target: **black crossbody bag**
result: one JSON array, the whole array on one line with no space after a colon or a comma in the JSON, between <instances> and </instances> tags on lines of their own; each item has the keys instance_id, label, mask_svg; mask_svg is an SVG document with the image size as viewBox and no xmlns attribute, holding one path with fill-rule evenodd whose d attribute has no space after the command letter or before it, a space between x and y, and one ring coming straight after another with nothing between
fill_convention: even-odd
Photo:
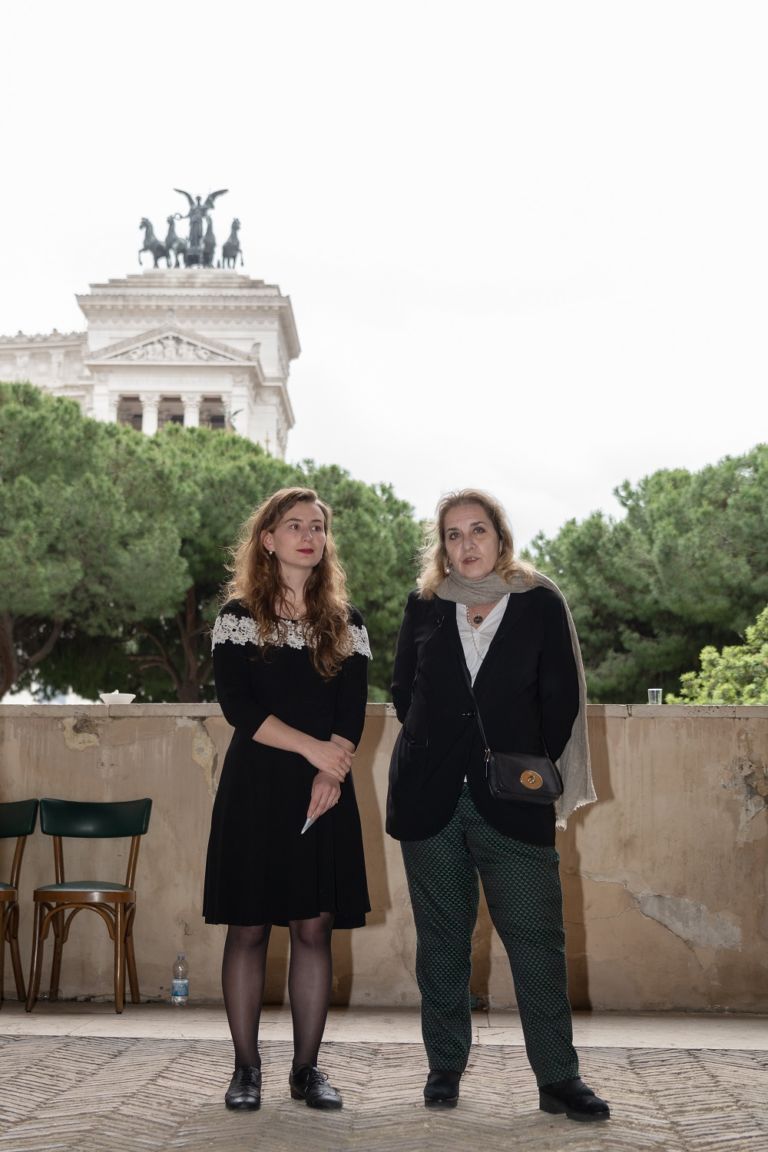
<instances>
[{"instance_id":1,"label":"black crossbody bag","mask_svg":"<svg viewBox=\"0 0 768 1152\"><path fill-rule=\"evenodd\" d=\"M493 752L490 748L466 664L464 668L470 693L475 706L475 714L484 747L486 777L490 793L496 800L542 804L551 804L562 795L563 785L559 770L549 756L524 753Z\"/></svg>"}]
</instances>

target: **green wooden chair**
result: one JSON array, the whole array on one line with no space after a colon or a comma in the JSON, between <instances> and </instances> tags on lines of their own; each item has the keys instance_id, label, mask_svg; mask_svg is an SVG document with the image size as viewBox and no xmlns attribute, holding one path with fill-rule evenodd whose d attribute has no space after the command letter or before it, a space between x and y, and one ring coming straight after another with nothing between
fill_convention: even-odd
<instances>
[{"instance_id":1,"label":"green wooden chair","mask_svg":"<svg viewBox=\"0 0 768 1152\"><path fill-rule=\"evenodd\" d=\"M9 945L18 999L22 1002L27 999L20 957L18 941L19 908L18 901L18 888L21 866L27 837L34 832L39 802L35 799L0 803L0 839L17 838L8 882L0 881L0 1007L3 1003L5 943Z\"/></svg>"},{"instance_id":2,"label":"green wooden chair","mask_svg":"<svg viewBox=\"0 0 768 1152\"><path fill-rule=\"evenodd\" d=\"M54 943L49 998L54 1001L58 995L63 946L67 941L72 921L79 912L89 909L98 913L104 921L114 946L114 996L116 1013L122 1013L124 1005L126 969L133 1003L140 1002L133 941L133 926L136 908L135 876L141 838L147 832L152 804L152 799L117 802L81 802L46 798L40 800L40 822L42 832L53 837L55 883L40 886L34 892L35 913L32 956L26 1010L31 1013L39 993L44 945L49 929L53 928ZM62 840L72 838L132 838L124 883L93 879L66 881Z\"/></svg>"}]
</instances>

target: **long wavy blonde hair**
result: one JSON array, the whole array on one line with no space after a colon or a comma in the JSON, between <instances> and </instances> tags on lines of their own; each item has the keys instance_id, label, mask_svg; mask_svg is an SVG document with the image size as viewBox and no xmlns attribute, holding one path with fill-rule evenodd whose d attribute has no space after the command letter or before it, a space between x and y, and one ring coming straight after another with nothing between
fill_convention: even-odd
<instances>
[{"instance_id":1,"label":"long wavy blonde hair","mask_svg":"<svg viewBox=\"0 0 768 1152\"><path fill-rule=\"evenodd\" d=\"M479 504L484 510L499 537L500 549L493 571L505 581L514 576L521 576L532 583L534 570L531 566L515 557L513 535L507 516L500 502L489 494L479 489L462 489L444 495L438 503L433 522L429 525L425 542L420 551L421 568L417 582L422 599L430 599L434 597L440 584L448 573L450 567L444 541L445 519L448 513L458 505Z\"/></svg>"},{"instance_id":2,"label":"long wavy blonde hair","mask_svg":"<svg viewBox=\"0 0 768 1152\"><path fill-rule=\"evenodd\" d=\"M317 504L323 515L326 541L322 559L312 570L304 590L306 630L311 658L316 669L326 680L333 677L353 647L348 625L349 607L346 591L346 576L337 556L331 529L332 515L331 508L321 501L315 491L309 488L291 487L279 490L257 507L242 527L237 542L232 550L231 578L223 589L223 600L238 599L246 606L256 624L261 645L268 646L284 642L287 624L278 617L276 606L285 600L289 590L282 579L277 559L269 554L262 541L263 534L274 530L286 513L298 503Z\"/></svg>"}]
</instances>

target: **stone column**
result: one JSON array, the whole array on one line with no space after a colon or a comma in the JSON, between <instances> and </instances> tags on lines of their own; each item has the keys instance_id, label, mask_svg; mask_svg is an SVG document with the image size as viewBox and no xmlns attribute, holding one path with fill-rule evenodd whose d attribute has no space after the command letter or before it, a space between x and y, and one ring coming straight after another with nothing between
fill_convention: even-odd
<instances>
[{"instance_id":1,"label":"stone column","mask_svg":"<svg viewBox=\"0 0 768 1152\"><path fill-rule=\"evenodd\" d=\"M248 378L243 374L238 373L233 380L229 401L230 420L235 431L240 435L248 436L249 412Z\"/></svg>"},{"instance_id":2,"label":"stone column","mask_svg":"<svg viewBox=\"0 0 768 1152\"><path fill-rule=\"evenodd\" d=\"M142 431L148 435L154 435L158 429L158 420L159 398L158 394L141 394L140 398L142 405Z\"/></svg>"},{"instance_id":3,"label":"stone column","mask_svg":"<svg viewBox=\"0 0 768 1152\"><path fill-rule=\"evenodd\" d=\"M16 353L15 358L15 373L14 380L17 382L23 382L30 378L30 374L29 370L30 364L30 358L28 354L24 353Z\"/></svg>"},{"instance_id":4,"label":"stone column","mask_svg":"<svg viewBox=\"0 0 768 1152\"><path fill-rule=\"evenodd\" d=\"M109 397L109 388L105 377L101 374L98 374L94 383L92 394L92 402L91 413L92 417L103 422L109 422L111 418L110 414Z\"/></svg>"},{"instance_id":5,"label":"stone column","mask_svg":"<svg viewBox=\"0 0 768 1152\"><path fill-rule=\"evenodd\" d=\"M182 395L182 399L184 412L184 427L199 427L200 417L200 407L202 398L200 394L191 393Z\"/></svg>"}]
</instances>

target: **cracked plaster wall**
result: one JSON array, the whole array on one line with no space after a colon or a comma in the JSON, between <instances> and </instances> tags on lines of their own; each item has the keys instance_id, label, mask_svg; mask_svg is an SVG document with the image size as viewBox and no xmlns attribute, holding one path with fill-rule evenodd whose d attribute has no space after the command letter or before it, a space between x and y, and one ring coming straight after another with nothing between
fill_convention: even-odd
<instances>
[{"instance_id":1,"label":"cracked plaster wall","mask_svg":"<svg viewBox=\"0 0 768 1152\"><path fill-rule=\"evenodd\" d=\"M589 706L589 721L595 780L601 802L577 813L559 836L571 995L575 1006L605 1009L768 1011L768 912L764 888L768 863L768 709ZM193 997L218 999L223 926L205 927L199 913L210 811L230 731L215 705L98 706L78 707L0 705L0 798L9 800L43 795L112 799L153 796L153 815L139 861L136 942L142 993L151 998L167 996L171 964L178 949L189 953ZM398 725L387 705L371 705L355 768L355 782L362 815L373 909L366 930L335 933L334 996L340 1003L410 1005L418 1003L414 977L415 941L399 846L383 833L387 767ZM62 989L64 996L110 996L110 944L99 918L82 914L75 924L64 954ZM483 904L475 934L472 992L498 1006L515 1003L508 963ZM32 888L52 876L51 842L38 832L29 842L22 877L22 955L29 960ZM69 873L102 871L112 877L126 865L122 845L85 842L68 845ZM285 930L275 929L270 954L268 998L279 1001L285 994L288 952ZM7 872L11 845L0 840L0 878ZM14 993L6 973L6 995Z\"/></svg>"}]
</instances>

